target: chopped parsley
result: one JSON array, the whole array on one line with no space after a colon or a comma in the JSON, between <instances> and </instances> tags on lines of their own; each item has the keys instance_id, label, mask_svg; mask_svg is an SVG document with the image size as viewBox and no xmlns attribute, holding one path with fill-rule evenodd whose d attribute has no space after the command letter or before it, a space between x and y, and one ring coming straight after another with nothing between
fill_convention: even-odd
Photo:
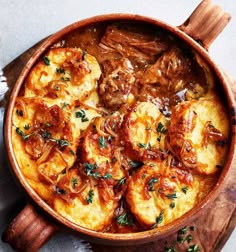
<instances>
[{"instance_id":1,"label":"chopped parsley","mask_svg":"<svg viewBox=\"0 0 236 252\"><path fill-rule=\"evenodd\" d=\"M50 127L52 125L48 122L46 122L45 125L46 127Z\"/></svg>"},{"instance_id":2,"label":"chopped parsley","mask_svg":"<svg viewBox=\"0 0 236 252\"><path fill-rule=\"evenodd\" d=\"M67 194L67 191L64 189L60 188L56 185L54 189L55 191L55 193L63 195Z\"/></svg>"},{"instance_id":3,"label":"chopped parsley","mask_svg":"<svg viewBox=\"0 0 236 252\"><path fill-rule=\"evenodd\" d=\"M127 178L126 177L122 177L124 178L119 179L117 185L120 186L124 184L125 184Z\"/></svg>"},{"instance_id":4,"label":"chopped parsley","mask_svg":"<svg viewBox=\"0 0 236 252\"><path fill-rule=\"evenodd\" d=\"M119 225L128 226L132 226L134 224L132 219L131 218L128 214L127 212L123 212L123 213L117 216L116 215L116 220Z\"/></svg>"},{"instance_id":5,"label":"chopped parsley","mask_svg":"<svg viewBox=\"0 0 236 252\"><path fill-rule=\"evenodd\" d=\"M25 141L31 136L31 134L27 135L26 136L22 130L21 131L19 127L16 127L16 133L21 136L22 140Z\"/></svg>"},{"instance_id":6,"label":"chopped parsley","mask_svg":"<svg viewBox=\"0 0 236 252\"><path fill-rule=\"evenodd\" d=\"M46 56L44 56L43 59L45 65L49 66L50 64L50 59Z\"/></svg>"},{"instance_id":7,"label":"chopped parsley","mask_svg":"<svg viewBox=\"0 0 236 252\"><path fill-rule=\"evenodd\" d=\"M178 235L177 238L177 242L179 243L183 243L185 240L183 236Z\"/></svg>"},{"instance_id":8,"label":"chopped parsley","mask_svg":"<svg viewBox=\"0 0 236 252\"><path fill-rule=\"evenodd\" d=\"M96 179L111 179L112 177L112 175L108 173L107 173L104 175L100 175L96 170L98 167L96 163L92 164L88 163L84 163L83 165L84 171L85 171L87 176L90 176Z\"/></svg>"},{"instance_id":9,"label":"chopped parsley","mask_svg":"<svg viewBox=\"0 0 236 252\"><path fill-rule=\"evenodd\" d=\"M93 190L89 190L88 195L86 198L86 202L89 204L93 202L94 191Z\"/></svg>"},{"instance_id":10,"label":"chopped parsley","mask_svg":"<svg viewBox=\"0 0 236 252\"><path fill-rule=\"evenodd\" d=\"M148 190L150 191L154 191L155 189L154 188L154 184L159 182L159 179L154 177L152 178L148 181Z\"/></svg>"},{"instance_id":11,"label":"chopped parsley","mask_svg":"<svg viewBox=\"0 0 236 252\"><path fill-rule=\"evenodd\" d=\"M170 205L170 209L171 207L172 209L175 208L175 202L173 200Z\"/></svg>"},{"instance_id":12,"label":"chopped parsley","mask_svg":"<svg viewBox=\"0 0 236 252\"><path fill-rule=\"evenodd\" d=\"M184 251L189 252L196 252L200 251L200 247L196 244L189 244L193 241L193 237L192 235L188 233L188 229L187 226L185 226L177 232L177 237L176 241L173 242L172 246L168 247L165 248L165 252L177 252L176 246L178 242L180 244L187 242L188 246L187 250ZM189 229L190 231L194 231L194 227L192 226L190 226ZM167 245L167 240L166 243Z\"/></svg>"},{"instance_id":13,"label":"chopped parsley","mask_svg":"<svg viewBox=\"0 0 236 252\"><path fill-rule=\"evenodd\" d=\"M165 252L177 252L176 248L175 247L171 247L169 248L165 248Z\"/></svg>"},{"instance_id":14,"label":"chopped parsley","mask_svg":"<svg viewBox=\"0 0 236 252\"><path fill-rule=\"evenodd\" d=\"M41 136L48 142L49 141L53 142L60 146L61 147L71 146L70 145L70 144L68 140L62 139L58 139L52 138L52 136L51 132L50 132L47 130L42 130Z\"/></svg>"},{"instance_id":15,"label":"chopped parsley","mask_svg":"<svg viewBox=\"0 0 236 252\"><path fill-rule=\"evenodd\" d=\"M81 118L82 123L83 122L85 122L89 121L88 117L87 117L85 112L82 108L82 110L75 112L76 119L77 118Z\"/></svg>"},{"instance_id":16,"label":"chopped parsley","mask_svg":"<svg viewBox=\"0 0 236 252\"><path fill-rule=\"evenodd\" d=\"M70 142L69 144L68 140L60 139L56 139L52 138L50 139L53 143L54 142L61 147L63 147L70 146Z\"/></svg>"},{"instance_id":17,"label":"chopped parsley","mask_svg":"<svg viewBox=\"0 0 236 252\"><path fill-rule=\"evenodd\" d=\"M17 115L21 117L23 116L23 111L22 110L18 110L17 108L16 113Z\"/></svg>"},{"instance_id":18,"label":"chopped parsley","mask_svg":"<svg viewBox=\"0 0 236 252\"><path fill-rule=\"evenodd\" d=\"M177 197L176 192L175 192L171 194L167 194L166 197L170 199L176 199Z\"/></svg>"},{"instance_id":19,"label":"chopped parsley","mask_svg":"<svg viewBox=\"0 0 236 252\"><path fill-rule=\"evenodd\" d=\"M142 143L138 143L138 147L142 148L146 148L146 144Z\"/></svg>"},{"instance_id":20,"label":"chopped parsley","mask_svg":"<svg viewBox=\"0 0 236 252\"><path fill-rule=\"evenodd\" d=\"M56 68L56 72L59 74L65 74L65 70L62 68Z\"/></svg>"},{"instance_id":21,"label":"chopped parsley","mask_svg":"<svg viewBox=\"0 0 236 252\"><path fill-rule=\"evenodd\" d=\"M186 186L180 189L186 194L188 190L188 186Z\"/></svg>"},{"instance_id":22,"label":"chopped parsley","mask_svg":"<svg viewBox=\"0 0 236 252\"><path fill-rule=\"evenodd\" d=\"M43 131L41 135L44 139L50 139L51 137L51 133L50 132L46 130L47 131Z\"/></svg>"},{"instance_id":23,"label":"chopped parsley","mask_svg":"<svg viewBox=\"0 0 236 252\"><path fill-rule=\"evenodd\" d=\"M61 108L62 110L68 106L69 104L65 102L64 102Z\"/></svg>"},{"instance_id":24,"label":"chopped parsley","mask_svg":"<svg viewBox=\"0 0 236 252\"><path fill-rule=\"evenodd\" d=\"M156 129L158 133L166 133L167 131L167 130L161 122L159 122Z\"/></svg>"},{"instance_id":25,"label":"chopped parsley","mask_svg":"<svg viewBox=\"0 0 236 252\"><path fill-rule=\"evenodd\" d=\"M71 182L73 187L76 187L74 186L78 185L78 180L75 176L74 178L72 178Z\"/></svg>"},{"instance_id":26,"label":"chopped parsley","mask_svg":"<svg viewBox=\"0 0 236 252\"><path fill-rule=\"evenodd\" d=\"M178 235L182 235L187 233L187 226L184 226L183 228L178 231Z\"/></svg>"},{"instance_id":27,"label":"chopped parsley","mask_svg":"<svg viewBox=\"0 0 236 252\"><path fill-rule=\"evenodd\" d=\"M142 179L145 179L147 175L145 172L143 175L142 173Z\"/></svg>"},{"instance_id":28,"label":"chopped parsley","mask_svg":"<svg viewBox=\"0 0 236 252\"><path fill-rule=\"evenodd\" d=\"M100 136L102 137L99 137L98 142L101 149L107 147L107 145L106 140L104 136Z\"/></svg>"},{"instance_id":29,"label":"chopped parsley","mask_svg":"<svg viewBox=\"0 0 236 252\"><path fill-rule=\"evenodd\" d=\"M103 179L111 179L112 178L112 174L107 173L104 175L98 177L101 177Z\"/></svg>"},{"instance_id":30,"label":"chopped parsley","mask_svg":"<svg viewBox=\"0 0 236 252\"><path fill-rule=\"evenodd\" d=\"M137 168L141 166L142 164L143 166L143 163L139 161L131 160L129 163L130 167L133 168Z\"/></svg>"},{"instance_id":31,"label":"chopped parsley","mask_svg":"<svg viewBox=\"0 0 236 252\"><path fill-rule=\"evenodd\" d=\"M188 249L187 252L198 252L200 249L198 245L197 244L193 244L195 245L191 245Z\"/></svg>"},{"instance_id":32,"label":"chopped parsley","mask_svg":"<svg viewBox=\"0 0 236 252\"><path fill-rule=\"evenodd\" d=\"M24 129L27 130L31 129L30 128L30 125L28 124L26 125L24 125Z\"/></svg>"},{"instance_id":33,"label":"chopped parsley","mask_svg":"<svg viewBox=\"0 0 236 252\"><path fill-rule=\"evenodd\" d=\"M93 176L94 169L95 171L98 167L96 163L92 164L88 163L84 163L83 166L85 171L88 176Z\"/></svg>"},{"instance_id":34,"label":"chopped parsley","mask_svg":"<svg viewBox=\"0 0 236 252\"><path fill-rule=\"evenodd\" d=\"M62 147L68 146L71 144L67 141L69 140L58 139L57 141L58 142L56 143Z\"/></svg>"},{"instance_id":35,"label":"chopped parsley","mask_svg":"<svg viewBox=\"0 0 236 252\"><path fill-rule=\"evenodd\" d=\"M163 209L157 218L156 217L156 222L157 224L161 224L162 223L164 218L163 213L164 215L164 211Z\"/></svg>"},{"instance_id":36,"label":"chopped parsley","mask_svg":"<svg viewBox=\"0 0 236 252\"><path fill-rule=\"evenodd\" d=\"M74 151L71 149L69 151L71 155L75 155Z\"/></svg>"},{"instance_id":37,"label":"chopped parsley","mask_svg":"<svg viewBox=\"0 0 236 252\"><path fill-rule=\"evenodd\" d=\"M70 78L68 77L61 77L60 80L62 81L66 81L64 82L69 81L70 81Z\"/></svg>"},{"instance_id":38,"label":"chopped parsley","mask_svg":"<svg viewBox=\"0 0 236 252\"><path fill-rule=\"evenodd\" d=\"M194 226L190 226L190 230L193 231L195 230Z\"/></svg>"},{"instance_id":39,"label":"chopped parsley","mask_svg":"<svg viewBox=\"0 0 236 252\"><path fill-rule=\"evenodd\" d=\"M188 235L187 235L185 239L186 239L187 243L190 243L193 239L192 235L190 234Z\"/></svg>"}]
</instances>

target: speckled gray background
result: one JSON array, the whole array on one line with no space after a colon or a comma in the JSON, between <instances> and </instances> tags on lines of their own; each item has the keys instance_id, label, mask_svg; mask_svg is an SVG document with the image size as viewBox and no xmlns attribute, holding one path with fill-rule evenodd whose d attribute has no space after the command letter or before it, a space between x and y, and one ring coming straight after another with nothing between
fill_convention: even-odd
<instances>
[{"instance_id":1,"label":"speckled gray background","mask_svg":"<svg viewBox=\"0 0 236 252\"><path fill-rule=\"evenodd\" d=\"M150 16L164 21L172 25L181 25L201 1L199 0L86 0L88 1L77 0L0 0L0 67L3 67L30 47L43 38L53 33L71 23L87 17L107 13L132 13ZM223 32L214 42L210 48L209 52L214 61L224 70L236 80L236 4L235 0L213 0L213 2L220 5L223 9L231 14L233 18ZM4 227L14 214L10 212L17 201L23 199L15 185L6 167L3 168L4 155L2 145L2 122L3 112L1 109L0 114L0 234ZM91 251L88 249L83 249L77 239L67 234L59 234L54 238L39 251L43 252L56 251L78 252ZM236 252L236 231L235 231L221 252ZM8 252L12 251L9 247L0 241L0 252Z\"/></svg>"}]
</instances>

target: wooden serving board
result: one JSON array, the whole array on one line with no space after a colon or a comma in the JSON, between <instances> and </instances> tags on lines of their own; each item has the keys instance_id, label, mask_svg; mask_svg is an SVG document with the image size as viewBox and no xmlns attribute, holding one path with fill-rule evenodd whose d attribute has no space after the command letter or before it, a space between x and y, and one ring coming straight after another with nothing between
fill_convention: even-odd
<instances>
[{"instance_id":1,"label":"wooden serving board","mask_svg":"<svg viewBox=\"0 0 236 252\"><path fill-rule=\"evenodd\" d=\"M234 164L228 177L224 189L213 203L203 210L202 214L194 221L187 226L188 227L187 234L183 235L185 237L190 234L192 235L193 239L189 244L186 240L183 243L177 242L178 233L176 233L156 242L148 243L143 245L119 247L93 244L91 244L94 252L154 252L175 251L166 249L175 246L176 251L186 251L192 245L196 244L200 247L200 251L211 252L219 252L222 248L232 232L236 225L236 159L234 159ZM6 66L3 70L10 88L13 86L25 64L35 51L41 42L35 45ZM236 98L236 82L226 75L227 79L231 86ZM0 106L5 106L9 97L6 97L4 101L0 102ZM192 225L195 230L189 230Z\"/></svg>"}]
</instances>

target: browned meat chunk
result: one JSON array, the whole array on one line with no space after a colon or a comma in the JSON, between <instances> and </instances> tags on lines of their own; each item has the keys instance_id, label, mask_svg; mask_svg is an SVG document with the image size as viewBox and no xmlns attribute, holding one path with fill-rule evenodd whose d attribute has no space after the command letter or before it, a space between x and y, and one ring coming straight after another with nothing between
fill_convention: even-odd
<instances>
[{"instance_id":1,"label":"browned meat chunk","mask_svg":"<svg viewBox=\"0 0 236 252\"><path fill-rule=\"evenodd\" d=\"M133 69L128 59L124 59L126 60L120 61L120 65L116 68L109 74L104 77L99 86L99 93L103 103L105 107L110 108L113 110L115 110L123 105L123 104L130 103L134 100L134 96L131 92L132 87L135 81L135 79L133 75Z\"/></svg>"},{"instance_id":2,"label":"browned meat chunk","mask_svg":"<svg viewBox=\"0 0 236 252\"><path fill-rule=\"evenodd\" d=\"M117 25L112 25L107 28L105 33L101 40L100 46L101 45L119 52L123 57L135 58L136 63L139 65L145 65L151 62L155 61L157 55L164 51L168 49L168 44L164 41L159 39L157 34L145 31L141 32L137 32L137 28L133 27L128 29L124 26L121 28Z\"/></svg>"},{"instance_id":3,"label":"browned meat chunk","mask_svg":"<svg viewBox=\"0 0 236 252\"><path fill-rule=\"evenodd\" d=\"M159 93L163 93L163 90L168 93L172 95L179 96L177 97L170 97L174 99L187 100L194 98L198 98L207 92L208 84L207 86L206 76L203 70L194 59L193 55L186 56L182 49L174 47L168 51L163 53L157 60L155 64L151 65L147 68L143 74L140 79L140 83L144 85L156 85L160 87Z\"/></svg>"}]
</instances>

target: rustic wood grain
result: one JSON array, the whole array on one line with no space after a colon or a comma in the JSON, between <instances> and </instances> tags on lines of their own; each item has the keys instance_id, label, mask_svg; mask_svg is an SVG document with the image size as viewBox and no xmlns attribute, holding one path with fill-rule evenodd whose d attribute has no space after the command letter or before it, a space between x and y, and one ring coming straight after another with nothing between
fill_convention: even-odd
<instances>
[{"instance_id":1,"label":"rustic wood grain","mask_svg":"<svg viewBox=\"0 0 236 252\"><path fill-rule=\"evenodd\" d=\"M224 189L213 203L207 207L201 215L193 222L188 224L188 234L193 235L193 241L188 244L186 240L184 243L176 243L178 234L176 233L161 240L143 245L119 247L92 244L93 251L96 252L150 252L164 252L168 248L175 246L178 251L185 251L190 246L197 243L203 252L219 252L222 248L232 232L236 225L236 163L234 159L234 164L229 175ZM3 70L10 88L13 86L25 64L40 44L40 42L35 45L6 66ZM228 81L232 87L236 98L236 82L227 76ZM5 100L0 103L1 106L6 106L9 96L9 92ZM189 226L194 226L194 231L189 230Z\"/></svg>"}]
</instances>

